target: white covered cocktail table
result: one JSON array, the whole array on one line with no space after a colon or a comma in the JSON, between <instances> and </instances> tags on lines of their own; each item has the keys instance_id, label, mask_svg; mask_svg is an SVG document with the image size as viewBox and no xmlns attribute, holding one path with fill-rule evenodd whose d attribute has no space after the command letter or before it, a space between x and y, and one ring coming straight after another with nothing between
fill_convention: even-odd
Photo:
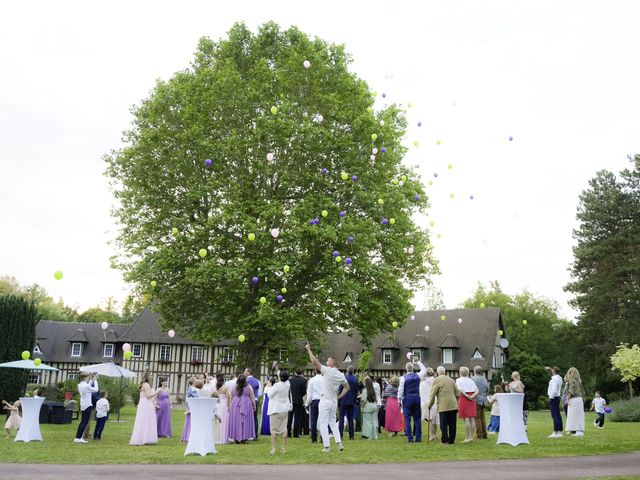
<instances>
[{"instance_id":1,"label":"white covered cocktail table","mask_svg":"<svg viewBox=\"0 0 640 480\"><path fill-rule=\"evenodd\" d=\"M500 410L500 426L497 443L506 443L514 446L525 443L529 443L524 426L523 413L523 407L524 393L500 393L496 395Z\"/></svg>"},{"instance_id":2,"label":"white covered cocktail table","mask_svg":"<svg viewBox=\"0 0 640 480\"><path fill-rule=\"evenodd\" d=\"M39 419L41 407L45 399L45 398L20 397L20 399L22 410L22 418L21 425L14 441L21 441L25 442L36 441L43 441L39 424Z\"/></svg>"}]
</instances>

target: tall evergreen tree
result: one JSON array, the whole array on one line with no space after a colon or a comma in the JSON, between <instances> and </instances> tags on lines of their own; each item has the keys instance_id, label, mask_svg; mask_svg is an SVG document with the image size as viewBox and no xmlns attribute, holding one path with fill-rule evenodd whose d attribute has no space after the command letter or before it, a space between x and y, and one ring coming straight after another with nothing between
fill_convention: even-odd
<instances>
[{"instance_id":1,"label":"tall evergreen tree","mask_svg":"<svg viewBox=\"0 0 640 480\"><path fill-rule=\"evenodd\" d=\"M413 222L412 214L429 206L417 174L401 164L405 149L400 142L406 127L404 112L394 105L374 111L374 96L365 83L348 70L350 59L343 47L312 39L294 27L284 31L268 22L255 35L242 24L236 24L222 41L201 40L191 68L158 85L134 112L133 128L125 134L126 147L107 156L108 172L120 206L114 212L122 227L118 239L121 254L113 261L138 288L138 293L151 292L166 327L203 340L239 337L242 357L255 368L269 349L288 349L297 338L313 338L330 329L356 330L367 340L396 321L401 324L411 312L411 289L437 270L428 235Z\"/></svg>"},{"instance_id":2,"label":"tall evergreen tree","mask_svg":"<svg viewBox=\"0 0 640 480\"><path fill-rule=\"evenodd\" d=\"M619 343L640 343L640 154L631 159L632 168L623 170L619 177L608 171L600 171L589 183L589 188L582 192L578 209L577 218L580 223L573 235L578 244L574 247L574 261L570 269L573 280L565 288L575 294L573 304L579 311L578 333L581 349L583 369L596 376L599 383L606 381L616 386L616 380L610 369L609 359Z\"/></svg>"},{"instance_id":3,"label":"tall evergreen tree","mask_svg":"<svg viewBox=\"0 0 640 480\"><path fill-rule=\"evenodd\" d=\"M38 311L34 304L17 295L16 294L0 296L0 363L4 362L20 360L22 351L32 351L35 344L36 326L38 319ZM27 370L11 369L2 369L0 376L0 398L10 402L14 401L23 394L29 374Z\"/></svg>"}]
</instances>

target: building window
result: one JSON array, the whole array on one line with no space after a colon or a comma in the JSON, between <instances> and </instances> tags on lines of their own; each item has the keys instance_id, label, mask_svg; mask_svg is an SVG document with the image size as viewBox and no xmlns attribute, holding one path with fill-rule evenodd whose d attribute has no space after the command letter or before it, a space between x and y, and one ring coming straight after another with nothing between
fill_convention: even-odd
<instances>
[{"instance_id":1,"label":"building window","mask_svg":"<svg viewBox=\"0 0 640 480\"><path fill-rule=\"evenodd\" d=\"M68 373L67 378L69 380L77 380L77 373Z\"/></svg>"},{"instance_id":2,"label":"building window","mask_svg":"<svg viewBox=\"0 0 640 480\"><path fill-rule=\"evenodd\" d=\"M114 344L110 343L105 343L104 346L103 357L113 358L114 347Z\"/></svg>"},{"instance_id":3,"label":"building window","mask_svg":"<svg viewBox=\"0 0 640 480\"><path fill-rule=\"evenodd\" d=\"M413 361L414 362L422 362L422 349L417 349L417 348L411 350Z\"/></svg>"},{"instance_id":4,"label":"building window","mask_svg":"<svg viewBox=\"0 0 640 480\"><path fill-rule=\"evenodd\" d=\"M81 357L82 353L82 343L72 343L71 348L71 357Z\"/></svg>"},{"instance_id":5,"label":"building window","mask_svg":"<svg viewBox=\"0 0 640 480\"><path fill-rule=\"evenodd\" d=\"M347 353L344 358L343 363L352 363L352 359L350 354L348 353Z\"/></svg>"},{"instance_id":6,"label":"building window","mask_svg":"<svg viewBox=\"0 0 640 480\"><path fill-rule=\"evenodd\" d=\"M390 349L383 349L382 352L382 358L383 364L391 364L392 362L392 350Z\"/></svg>"},{"instance_id":7,"label":"building window","mask_svg":"<svg viewBox=\"0 0 640 480\"><path fill-rule=\"evenodd\" d=\"M138 343L134 343L132 347L132 356L136 358L138 358L142 357L143 347L142 349L142 344Z\"/></svg>"},{"instance_id":8,"label":"building window","mask_svg":"<svg viewBox=\"0 0 640 480\"><path fill-rule=\"evenodd\" d=\"M201 346L192 346L191 355L191 361L194 362L198 362L202 363L204 358L204 348Z\"/></svg>"},{"instance_id":9,"label":"building window","mask_svg":"<svg viewBox=\"0 0 640 480\"><path fill-rule=\"evenodd\" d=\"M278 357L280 362L283 362L288 363L289 359L287 350L280 349Z\"/></svg>"},{"instance_id":10,"label":"building window","mask_svg":"<svg viewBox=\"0 0 640 480\"><path fill-rule=\"evenodd\" d=\"M452 364L453 362L453 349L443 349L442 354L442 363L445 364Z\"/></svg>"},{"instance_id":11,"label":"building window","mask_svg":"<svg viewBox=\"0 0 640 480\"><path fill-rule=\"evenodd\" d=\"M40 374L38 373L30 373L28 379L28 384L39 384L40 382Z\"/></svg>"},{"instance_id":12,"label":"building window","mask_svg":"<svg viewBox=\"0 0 640 480\"><path fill-rule=\"evenodd\" d=\"M222 363L234 363L235 361L235 351L233 348L229 347L223 347L221 358Z\"/></svg>"},{"instance_id":13,"label":"building window","mask_svg":"<svg viewBox=\"0 0 640 480\"><path fill-rule=\"evenodd\" d=\"M471 358L474 359L482 359L484 358L478 349L476 348L474 352L474 353Z\"/></svg>"},{"instance_id":14,"label":"building window","mask_svg":"<svg viewBox=\"0 0 640 480\"><path fill-rule=\"evenodd\" d=\"M495 353L494 353L492 357L492 368L498 368L497 363L497 359Z\"/></svg>"},{"instance_id":15,"label":"building window","mask_svg":"<svg viewBox=\"0 0 640 480\"><path fill-rule=\"evenodd\" d=\"M36 344L36 345L33 350L33 353L41 354L42 353L39 345L40 344Z\"/></svg>"},{"instance_id":16,"label":"building window","mask_svg":"<svg viewBox=\"0 0 640 480\"><path fill-rule=\"evenodd\" d=\"M169 345L160 345L160 356L159 360L164 361L169 361L171 356L171 346Z\"/></svg>"}]
</instances>

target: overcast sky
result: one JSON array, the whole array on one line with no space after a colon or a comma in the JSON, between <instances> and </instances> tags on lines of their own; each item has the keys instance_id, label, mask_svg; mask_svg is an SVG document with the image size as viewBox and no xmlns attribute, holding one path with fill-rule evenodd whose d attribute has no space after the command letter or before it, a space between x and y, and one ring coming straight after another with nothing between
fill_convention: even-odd
<instances>
[{"instance_id":1,"label":"overcast sky","mask_svg":"<svg viewBox=\"0 0 640 480\"><path fill-rule=\"evenodd\" d=\"M253 29L270 19L345 46L355 59L351 68L379 94L378 102L410 103L407 164L416 165L425 183L433 179L431 213L419 222L430 227L442 274L433 281L443 291L447 307L454 308L472 293L478 283L497 279L507 293L517 293L524 288L558 302L565 318L575 318L562 287L568 282L578 196L599 169L618 171L628 166L627 155L640 152L640 1L531 1L347 2L343 0L318 2L280 1L197 2L127 1L91 2L2 2L0 12L0 275L14 275L21 284L37 283L67 303L85 310L111 296L122 299L128 292L119 272L109 269L115 226L110 214L113 201L104 175L103 154L121 147L121 133L131 123L130 107L146 97L158 78L166 79L189 65L200 37L222 38L235 21L244 21ZM52 278L56 269L65 272L61 282Z\"/></svg>"}]
</instances>

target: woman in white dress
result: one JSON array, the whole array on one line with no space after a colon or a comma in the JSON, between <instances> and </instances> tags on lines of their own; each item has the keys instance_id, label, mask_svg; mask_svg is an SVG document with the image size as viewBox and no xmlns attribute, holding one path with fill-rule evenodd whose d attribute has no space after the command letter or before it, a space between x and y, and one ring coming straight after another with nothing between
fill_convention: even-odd
<instances>
[{"instance_id":1,"label":"woman in white dress","mask_svg":"<svg viewBox=\"0 0 640 480\"><path fill-rule=\"evenodd\" d=\"M571 367L567 372L565 378L567 385L567 392L568 404L566 426L566 430L570 432L575 430L574 436L584 436L584 430L585 419L584 408L584 391L579 372L575 367Z\"/></svg>"},{"instance_id":2,"label":"woman in white dress","mask_svg":"<svg viewBox=\"0 0 640 480\"><path fill-rule=\"evenodd\" d=\"M439 424L439 417L437 409L437 399L429 412L428 406L429 398L432 384L434 380L434 371L432 367L427 367L425 376L420 384L420 394L422 418L424 420L430 419L429 426L429 441L433 441L437 440L437 428Z\"/></svg>"}]
</instances>

